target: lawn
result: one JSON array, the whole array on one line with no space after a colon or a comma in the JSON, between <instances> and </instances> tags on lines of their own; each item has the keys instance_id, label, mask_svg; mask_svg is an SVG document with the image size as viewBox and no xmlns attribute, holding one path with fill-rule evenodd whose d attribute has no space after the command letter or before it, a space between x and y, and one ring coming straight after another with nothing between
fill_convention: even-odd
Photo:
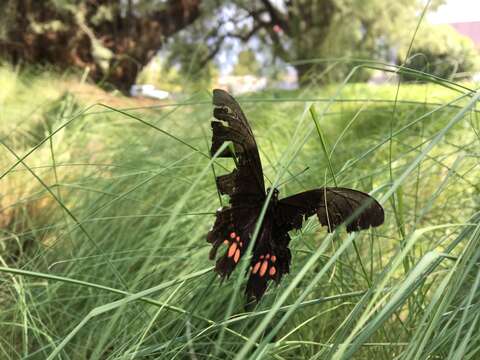
<instances>
[{"instance_id":1,"label":"lawn","mask_svg":"<svg viewBox=\"0 0 480 360\"><path fill-rule=\"evenodd\" d=\"M280 359L479 359L480 349L480 275L479 118L476 103L480 94L468 90L468 85L445 82L395 85L341 84L295 91L266 91L238 97L257 138L267 186L279 185L280 197L312 188L339 185L371 193L384 205L386 217L384 226L349 235L342 229L330 235L312 216L300 232L291 232L292 270L277 286L271 285L261 302L254 308L245 308L243 272L237 271L223 284L212 271L206 234L213 223L215 210L228 199L218 197L213 174L233 166L225 160L210 160L211 88L162 103L124 98L119 94L106 93L69 75L35 71L19 73L7 67L0 67L0 138L2 144L0 166L0 358L205 359L247 358ZM328 160L310 111L314 106L319 127L324 136Z\"/></svg>"}]
</instances>

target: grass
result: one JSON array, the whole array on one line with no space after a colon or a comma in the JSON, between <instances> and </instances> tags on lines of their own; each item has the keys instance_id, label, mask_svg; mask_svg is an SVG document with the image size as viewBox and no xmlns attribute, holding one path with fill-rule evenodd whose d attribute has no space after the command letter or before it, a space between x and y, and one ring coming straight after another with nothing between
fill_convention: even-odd
<instances>
[{"instance_id":1,"label":"grass","mask_svg":"<svg viewBox=\"0 0 480 360\"><path fill-rule=\"evenodd\" d=\"M124 359L143 358L180 359L230 358L297 359L477 359L480 353L479 317L480 251L479 176L477 95L450 83L401 84L396 102L396 85L341 84L290 92L269 91L238 97L252 126L260 149L267 185L280 184L281 197L303 190L336 184L371 192L386 208L386 222L381 228L348 235L343 229L329 236L315 218L308 221L301 232L291 233L292 271L278 286L271 286L260 304L250 311L245 311L241 270L222 284L214 274L205 237L220 203L208 154L210 137L211 101L209 90L174 103L157 106L122 98L53 74L24 74L2 67L0 79L8 91L1 92L0 135L2 146L0 161L0 358ZM217 174L233 165L218 158L214 165Z\"/></svg>"}]
</instances>

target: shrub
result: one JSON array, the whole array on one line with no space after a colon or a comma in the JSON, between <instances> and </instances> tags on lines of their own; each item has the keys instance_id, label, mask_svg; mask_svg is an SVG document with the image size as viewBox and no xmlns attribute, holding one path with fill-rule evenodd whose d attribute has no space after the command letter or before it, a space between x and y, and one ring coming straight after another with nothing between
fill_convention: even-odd
<instances>
[{"instance_id":1,"label":"shrub","mask_svg":"<svg viewBox=\"0 0 480 360\"><path fill-rule=\"evenodd\" d=\"M473 73L480 70L479 53L471 39L458 33L454 28L449 25L427 25L420 29L416 37L406 65L410 68L444 78L467 78ZM402 80L419 80L413 75L402 74ZM405 58L406 54L406 48L399 52L399 60L400 64Z\"/></svg>"}]
</instances>

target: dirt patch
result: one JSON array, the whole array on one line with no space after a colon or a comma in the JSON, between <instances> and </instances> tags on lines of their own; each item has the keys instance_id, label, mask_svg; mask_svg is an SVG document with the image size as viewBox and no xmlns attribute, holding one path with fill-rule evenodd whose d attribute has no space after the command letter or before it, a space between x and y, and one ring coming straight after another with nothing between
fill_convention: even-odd
<instances>
[{"instance_id":1,"label":"dirt patch","mask_svg":"<svg viewBox=\"0 0 480 360\"><path fill-rule=\"evenodd\" d=\"M169 101L138 97L128 97L116 91L110 92L103 89L93 84L87 83L83 83L73 80L60 80L59 87L63 93L67 91L71 93L81 102L86 104L101 103L108 105L115 108L147 107L163 105Z\"/></svg>"}]
</instances>

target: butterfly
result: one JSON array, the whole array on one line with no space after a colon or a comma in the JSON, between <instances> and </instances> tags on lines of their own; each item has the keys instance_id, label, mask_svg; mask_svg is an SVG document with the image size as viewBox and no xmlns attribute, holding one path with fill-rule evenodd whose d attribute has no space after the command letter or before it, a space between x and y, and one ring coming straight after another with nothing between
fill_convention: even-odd
<instances>
[{"instance_id":1,"label":"butterfly","mask_svg":"<svg viewBox=\"0 0 480 360\"><path fill-rule=\"evenodd\" d=\"M207 235L207 241L213 245L209 257L215 260L219 246L226 245L226 250L216 261L215 271L223 278L228 278L246 251L249 244L262 208L267 198L261 162L255 138L246 117L236 100L224 90L213 89L214 119L211 124L213 134L210 152L212 156L217 153L225 142L234 145L225 148L217 157L235 159L235 169L230 173L216 177L216 185L220 194L229 196L229 205L217 210L214 224ZM305 219L316 214L321 224L327 227L329 233L347 220L346 229L350 232L380 226L384 221L384 212L382 206L368 194L356 190L339 187L322 187L280 199L278 189L272 189L272 194L252 251L249 270L249 276L245 292L248 299L260 300L267 288L269 280L273 280L278 283L285 274L289 273L291 259L289 230L300 230Z\"/></svg>"}]
</instances>

